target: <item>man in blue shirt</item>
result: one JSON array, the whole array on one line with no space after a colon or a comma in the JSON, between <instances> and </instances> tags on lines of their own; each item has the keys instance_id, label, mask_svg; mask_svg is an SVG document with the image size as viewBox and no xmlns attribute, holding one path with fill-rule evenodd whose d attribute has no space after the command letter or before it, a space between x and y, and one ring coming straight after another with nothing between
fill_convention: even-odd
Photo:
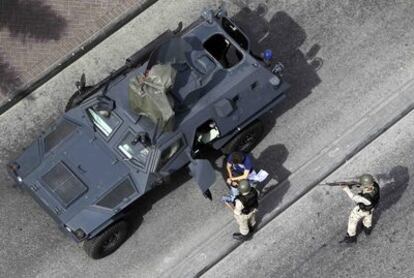
<instances>
[{"instance_id":1,"label":"man in blue shirt","mask_svg":"<svg viewBox=\"0 0 414 278\"><path fill-rule=\"evenodd\" d=\"M253 165L252 158L250 154L246 154L242 152L232 152L227 158L226 168L228 176L226 182L230 188L230 194L223 197L223 201L228 202L233 202L235 198L239 193L238 189L238 185L241 180L247 180L249 175L253 169Z\"/></svg>"}]
</instances>

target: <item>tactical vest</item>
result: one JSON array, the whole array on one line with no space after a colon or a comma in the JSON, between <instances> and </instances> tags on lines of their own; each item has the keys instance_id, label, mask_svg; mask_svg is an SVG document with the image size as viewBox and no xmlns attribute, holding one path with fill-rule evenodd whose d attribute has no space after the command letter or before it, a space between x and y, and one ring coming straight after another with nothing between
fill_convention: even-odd
<instances>
[{"instance_id":1,"label":"tactical vest","mask_svg":"<svg viewBox=\"0 0 414 278\"><path fill-rule=\"evenodd\" d=\"M358 203L359 208L365 211L369 211L376 207L379 201L380 197L380 192L379 185L376 183L374 183L374 190L371 192L367 193L363 193L359 194L361 196L365 198L371 202L371 205L366 205L362 203Z\"/></svg>"},{"instance_id":2,"label":"tactical vest","mask_svg":"<svg viewBox=\"0 0 414 278\"><path fill-rule=\"evenodd\" d=\"M236 199L240 200L244 207L241 212L244 214L248 214L255 209L259 208L258 207L258 195L257 190L253 189L248 193L249 194L243 195L241 194L236 197Z\"/></svg>"}]
</instances>

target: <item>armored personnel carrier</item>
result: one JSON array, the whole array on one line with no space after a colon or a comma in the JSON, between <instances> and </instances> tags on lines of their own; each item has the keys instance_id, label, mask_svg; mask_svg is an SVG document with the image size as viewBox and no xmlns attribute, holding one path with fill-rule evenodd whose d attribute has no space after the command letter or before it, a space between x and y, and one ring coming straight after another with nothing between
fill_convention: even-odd
<instances>
[{"instance_id":1,"label":"armored personnel carrier","mask_svg":"<svg viewBox=\"0 0 414 278\"><path fill-rule=\"evenodd\" d=\"M15 160L8 164L9 172L19 186L30 192L33 197L54 219L62 230L77 242L82 242L85 250L89 256L96 259L104 257L115 251L128 237L128 223L126 216L131 205L139 201L140 197L180 168L187 166L204 196L211 198L210 187L215 183L215 174L209 160L202 159L209 150L214 149L227 153L237 150L250 151L263 136L263 124L257 119L283 99L288 86L280 77L281 64L273 64L270 50L259 56L252 53L249 39L226 14L224 10L202 12L202 17L184 30L180 26L174 31L168 30L128 59L125 65L97 84L86 87L85 75L77 84L78 89L68 102L65 112L59 120L37 139Z\"/></svg>"}]
</instances>

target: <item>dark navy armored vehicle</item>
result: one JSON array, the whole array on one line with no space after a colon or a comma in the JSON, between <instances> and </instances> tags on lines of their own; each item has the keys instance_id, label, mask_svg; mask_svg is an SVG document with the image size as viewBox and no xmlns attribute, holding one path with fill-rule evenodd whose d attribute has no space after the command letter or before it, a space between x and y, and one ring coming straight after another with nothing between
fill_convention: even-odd
<instances>
[{"instance_id":1,"label":"dark navy armored vehicle","mask_svg":"<svg viewBox=\"0 0 414 278\"><path fill-rule=\"evenodd\" d=\"M127 238L128 223L126 217L129 208L143 195L182 167L188 166L191 174L205 196L211 198L209 188L215 181L215 174L204 154L213 148L228 153L235 150L250 151L263 136L263 124L257 119L283 99L288 85L280 79L281 64L272 64L269 50L259 56L252 53L249 39L226 15L224 10L204 12L201 18L184 30L167 31L128 59L125 65L97 84L86 87L84 74L77 84L78 89L69 101L65 114L41 136L37 139L14 161L8 164L9 171L18 185L29 191L34 198L56 221L61 229L79 243L83 240L85 252L94 259L101 258L115 251Z\"/></svg>"}]
</instances>

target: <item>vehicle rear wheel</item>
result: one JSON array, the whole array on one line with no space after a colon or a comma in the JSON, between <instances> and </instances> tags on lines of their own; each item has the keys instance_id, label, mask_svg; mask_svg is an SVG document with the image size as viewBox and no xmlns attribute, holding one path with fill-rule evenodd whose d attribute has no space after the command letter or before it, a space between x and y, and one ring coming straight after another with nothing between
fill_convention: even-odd
<instances>
[{"instance_id":1,"label":"vehicle rear wheel","mask_svg":"<svg viewBox=\"0 0 414 278\"><path fill-rule=\"evenodd\" d=\"M124 221L120 221L110 226L101 233L95 237L91 239L84 242L83 247L85 251L91 258L95 259L99 259L109 255L116 251L126 240L128 236L128 224Z\"/></svg>"},{"instance_id":2,"label":"vehicle rear wheel","mask_svg":"<svg viewBox=\"0 0 414 278\"><path fill-rule=\"evenodd\" d=\"M249 152L259 143L263 136L264 130L263 124L260 120L256 120L245 128L239 133L228 143L222 148L222 152L226 155L235 151Z\"/></svg>"}]
</instances>

